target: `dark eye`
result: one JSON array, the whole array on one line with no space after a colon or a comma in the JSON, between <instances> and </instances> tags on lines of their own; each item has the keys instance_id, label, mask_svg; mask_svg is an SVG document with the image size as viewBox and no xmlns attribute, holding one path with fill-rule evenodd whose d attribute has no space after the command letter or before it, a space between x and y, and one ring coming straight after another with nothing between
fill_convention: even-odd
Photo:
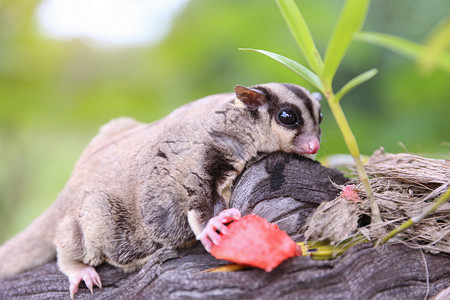
<instances>
[{"instance_id":1,"label":"dark eye","mask_svg":"<svg viewBox=\"0 0 450 300\"><path fill-rule=\"evenodd\" d=\"M280 110L277 116L278 120L281 124L289 126L296 125L299 123L299 119L295 112L291 109L290 108L287 108Z\"/></svg>"},{"instance_id":2,"label":"dark eye","mask_svg":"<svg viewBox=\"0 0 450 300\"><path fill-rule=\"evenodd\" d=\"M321 111L319 114L319 125L322 121L323 115Z\"/></svg>"}]
</instances>

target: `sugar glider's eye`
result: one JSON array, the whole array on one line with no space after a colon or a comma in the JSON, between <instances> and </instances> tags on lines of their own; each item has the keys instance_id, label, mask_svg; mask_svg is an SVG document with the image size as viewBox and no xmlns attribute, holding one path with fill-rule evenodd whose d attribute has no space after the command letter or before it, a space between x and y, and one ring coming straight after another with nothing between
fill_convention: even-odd
<instances>
[{"instance_id":1,"label":"sugar glider's eye","mask_svg":"<svg viewBox=\"0 0 450 300\"><path fill-rule=\"evenodd\" d=\"M280 123L287 126L291 126L298 125L299 123L299 118L296 113L292 109L288 108L283 108L285 109L282 109L278 112L277 119Z\"/></svg>"},{"instance_id":2,"label":"sugar glider's eye","mask_svg":"<svg viewBox=\"0 0 450 300\"><path fill-rule=\"evenodd\" d=\"M320 112L319 115L319 124L322 122L323 116L322 112Z\"/></svg>"}]
</instances>

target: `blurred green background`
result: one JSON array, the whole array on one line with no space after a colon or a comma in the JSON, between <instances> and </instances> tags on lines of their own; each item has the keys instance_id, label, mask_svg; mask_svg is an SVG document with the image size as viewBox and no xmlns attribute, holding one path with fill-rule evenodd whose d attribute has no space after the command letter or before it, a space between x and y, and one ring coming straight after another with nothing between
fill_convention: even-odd
<instances>
[{"instance_id":1,"label":"blurred green background","mask_svg":"<svg viewBox=\"0 0 450 300\"><path fill-rule=\"evenodd\" d=\"M308 84L287 69L259 54L238 51L239 46L268 50L304 62L274 1L248 0L190 0L173 21L171 30L164 39L157 43L125 47L95 46L81 38L67 40L51 38L41 32L35 13L41 1L0 1L0 243L24 228L54 200L65 184L78 157L101 125L118 116L130 116L144 122L150 122L162 117L180 105L210 94L232 91L235 84L250 85L274 81L295 83L311 88ZM343 99L342 104L363 153L370 154L381 145L389 152L400 152L404 150L398 143L403 143L408 151L449 158L450 126L450 75L438 71L426 76L418 71L413 61L378 47L354 41L336 76L335 83L337 88L354 76L373 67L380 69L376 77L353 91ZM373 0L363 30L393 34L421 43L431 29L450 12L450 2L446 0ZM343 2L335 0L297 0L319 48L323 52ZM347 153L345 145L326 104L323 103L324 118L322 144L319 157L337 153Z\"/></svg>"}]
</instances>

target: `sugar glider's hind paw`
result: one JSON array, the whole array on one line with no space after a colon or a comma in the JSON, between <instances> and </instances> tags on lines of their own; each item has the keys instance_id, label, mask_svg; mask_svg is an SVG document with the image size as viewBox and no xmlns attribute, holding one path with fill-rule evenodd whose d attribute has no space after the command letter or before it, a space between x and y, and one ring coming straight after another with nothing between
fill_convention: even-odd
<instances>
[{"instance_id":1,"label":"sugar glider's hind paw","mask_svg":"<svg viewBox=\"0 0 450 300\"><path fill-rule=\"evenodd\" d=\"M73 299L75 294L78 292L79 285L83 279L88 289L93 293L94 283L97 287L102 288L101 280L99 275L96 271L94 267L86 265L81 266L69 276L70 288L69 287L70 294L70 298Z\"/></svg>"},{"instance_id":2,"label":"sugar glider's hind paw","mask_svg":"<svg viewBox=\"0 0 450 300\"><path fill-rule=\"evenodd\" d=\"M228 230L226 224L234 220L238 220L241 216L239 210L235 208L231 208L222 211L216 216L210 219L205 227L197 237L197 240L200 240L207 251L210 252L213 245L220 243L221 238L218 232L223 234L227 234Z\"/></svg>"}]
</instances>

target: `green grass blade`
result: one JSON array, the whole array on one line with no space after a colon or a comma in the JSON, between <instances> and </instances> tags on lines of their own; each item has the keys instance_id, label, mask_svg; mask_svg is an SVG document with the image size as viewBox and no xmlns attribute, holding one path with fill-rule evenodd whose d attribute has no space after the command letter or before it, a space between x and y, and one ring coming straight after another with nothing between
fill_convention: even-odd
<instances>
[{"instance_id":1,"label":"green grass blade","mask_svg":"<svg viewBox=\"0 0 450 300\"><path fill-rule=\"evenodd\" d=\"M347 0L339 18L338 23L327 47L324 60L324 70L322 78L324 84L331 86L333 78L353 38L354 34L360 30L364 22L367 12L369 4L369 0Z\"/></svg>"},{"instance_id":2,"label":"green grass blade","mask_svg":"<svg viewBox=\"0 0 450 300\"><path fill-rule=\"evenodd\" d=\"M415 58L422 54L423 48L421 45L414 43L402 38L390 35L378 33L366 32L361 32L355 35L355 39L361 41L369 43L383 47L400 54L413 58Z\"/></svg>"},{"instance_id":3,"label":"green grass blade","mask_svg":"<svg viewBox=\"0 0 450 300\"><path fill-rule=\"evenodd\" d=\"M395 52L415 59L421 56L424 51L424 47L420 45L402 38L390 35L377 33L363 32L355 35L355 39L365 42L377 45L388 49ZM450 72L450 54L447 52L441 52L439 56L436 59L435 64L446 72Z\"/></svg>"},{"instance_id":4,"label":"green grass blade","mask_svg":"<svg viewBox=\"0 0 450 300\"><path fill-rule=\"evenodd\" d=\"M297 62L278 54L263 50L252 49L248 48L241 48L238 50L248 51L252 51L260 53L265 55L271 58L280 63L300 76L309 82L322 92L324 92L324 88L318 76L313 72L301 64Z\"/></svg>"},{"instance_id":5,"label":"green grass blade","mask_svg":"<svg viewBox=\"0 0 450 300\"><path fill-rule=\"evenodd\" d=\"M322 74L323 68L323 62L321 57L316 47L310 32L306 23L300 11L293 0L277 0L277 3L291 32L294 37L304 56L306 60L316 74Z\"/></svg>"},{"instance_id":6,"label":"green grass blade","mask_svg":"<svg viewBox=\"0 0 450 300\"><path fill-rule=\"evenodd\" d=\"M374 68L359 75L354 78L344 85L341 89L336 95L334 101L337 103L339 103L342 97L357 86L367 81L376 75L378 71Z\"/></svg>"},{"instance_id":7,"label":"green grass blade","mask_svg":"<svg viewBox=\"0 0 450 300\"><path fill-rule=\"evenodd\" d=\"M450 17L448 17L438 24L432 31L429 35L425 44L425 48L418 60L420 67L426 72L430 71L438 64L437 60L441 53L444 53L450 46Z\"/></svg>"}]
</instances>

